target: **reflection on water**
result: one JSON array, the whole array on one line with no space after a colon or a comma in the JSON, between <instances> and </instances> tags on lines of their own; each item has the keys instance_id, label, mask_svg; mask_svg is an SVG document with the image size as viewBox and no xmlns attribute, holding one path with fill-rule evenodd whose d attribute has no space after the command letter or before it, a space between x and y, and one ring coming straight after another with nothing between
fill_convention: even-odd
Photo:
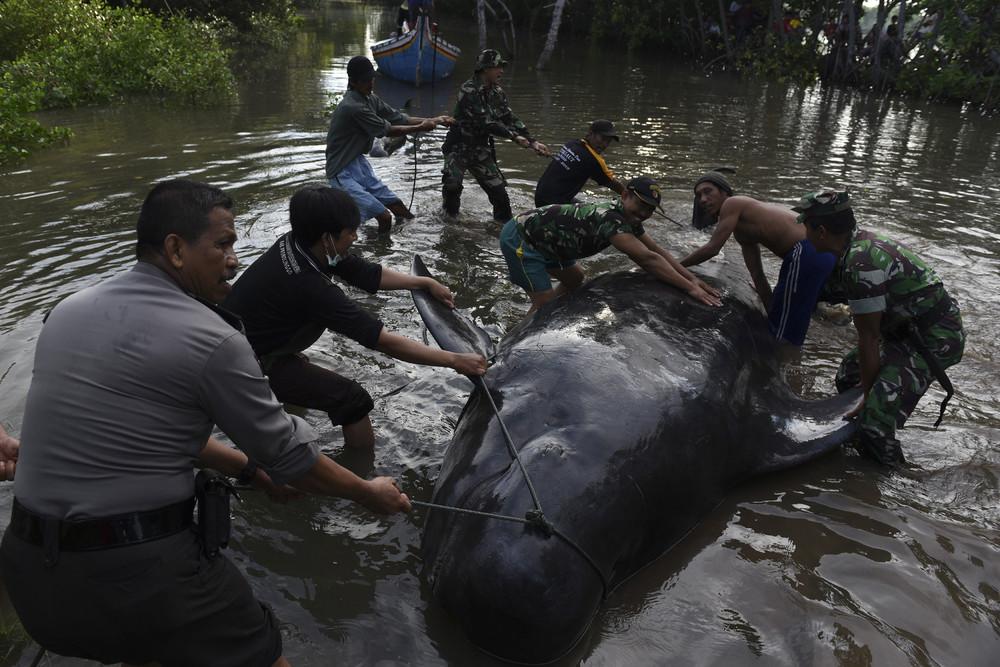
<instances>
[{"instance_id":1,"label":"reflection on water","mask_svg":"<svg viewBox=\"0 0 1000 667\"><path fill-rule=\"evenodd\" d=\"M994 210L1000 174L1000 122L964 108L899 100L877 100L849 91L714 78L646 56L629 56L564 38L548 72L534 72L527 56L509 67L504 79L514 109L540 139L553 147L584 132L591 119L612 118L623 136L607 155L611 168L625 177L647 172L663 180L670 217L689 219L692 181L709 166L734 165L737 191L785 204L822 185L850 186L861 223L906 242L935 267L961 305L969 337L965 360L951 371L957 391L942 429L931 429L941 392L933 387L901 435L909 457L932 473L922 481L883 476L850 453L745 485L704 521L687 539L616 592L572 661L595 665L730 664L992 664L1000 653L1000 460L995 379L1000 373L1000 326L995 318L1000 288L1000 231ZM36 339L44 312L66 295L122 270L133 262L132 233L140 201L155 180L185 175L225 187L237 200L241 259L246 266L286 230L287 199L302 184L321 180L328 105L346 85L345 62L389 31L394 17L382 9L350 4L331 7L311 20L291 50L287 69L255 80L231 109L180 111L145 106L50 113L44 120L74 128L73 143L38 155L0 180L0 418L18 432ZM281 508L252 497L238 508L233 558L282 620L287 654L294 664L481 664L483 660L420 586L420 514L380 521L346 502L316 498ZM441 129L391 157L372 161L376 170L419 215L388 240L362 235L359 251L402 271L416 252L456 293L457 301L498 337L527 310L524 296L507 283L487 199L472 183L464 192L462 221L448 223L439 218ZM376 398L376 472L398 475L412 496L427 500L470 384L449 371L400 363L330 335L310 354L363 383ZM839 358L855 341L852 328L816 320L801 358L788 369L789 381L808 397L828 394ZM381 79L376 90L392 105L410 104L418 116L447 112L475 51L473 27L445 16L441 29L466 52L453 80L419 90ZM528 209L544 161L507 142L497 150L509 180L514 209ZM395 330L418 339L425 335L407 294L354 295ZM653 221L651 234L680 253L702 242L701 232ZM331 452L339 452L339 436L319 414L307 414ZM590 273L628 266L623 257L608 253L584 263ZM7 521L10 486L0 488L0 523ZM739 249L729 246L724 261L740 261Z\"/></svg>"}]
</instances>

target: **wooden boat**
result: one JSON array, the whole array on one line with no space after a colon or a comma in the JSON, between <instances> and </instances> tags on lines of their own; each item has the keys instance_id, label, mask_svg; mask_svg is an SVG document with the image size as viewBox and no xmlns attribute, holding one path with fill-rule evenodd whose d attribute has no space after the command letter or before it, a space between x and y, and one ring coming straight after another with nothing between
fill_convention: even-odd
<instances>
[{"instance_id":1,"label":"wooden boat","mask_svg":"<svg viewBox=\"0 0 1000 667\"><path fill-rule=\"evenodd\" d=\"M423 82L434 81L449 77L461 52L458 47L441 39L425 16L419 16L415 29L396 37L381 41L371 46L371 50L379 71L394 79L409 82L419 86Z\"/></svg>"}]
</instances>

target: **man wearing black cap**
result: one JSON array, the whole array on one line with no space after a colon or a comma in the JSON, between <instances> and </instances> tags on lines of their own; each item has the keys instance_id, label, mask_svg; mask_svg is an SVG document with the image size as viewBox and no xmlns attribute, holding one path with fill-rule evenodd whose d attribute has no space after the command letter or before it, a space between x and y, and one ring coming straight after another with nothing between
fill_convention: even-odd
<instances>
[{"instance_id":1,"label":"man wearing black cap","mask_svg":"<svg viewBox=\"0 0 1000 667\"><path fill-rule=\"evenodd\" d=\"M702 303L714 306L721 305L718 293L688 271L650 237L642 225L659 205L661 196L658 184L648 176L640 176L629 181L619 201L600 204L573 204L553 205L523 213L507 222L501 232L500 245L508 266L510 280L528 292L532 304L530 313L552 299L582 285L584 274L575 260L594 255L611 245L628 255L634 262L659 280L677 287ZM553 288L551 277L560 281L558 288Z\"/></svg>"},{"instance_id":2,"label":"man wearing black cap","mask_svg":"<svg viewBox=\"0 0 1000 667\"><path fill-rule=\"evenodd\" d=\"M494 136L510 139L519 145L547 157L551 155L547 146L533 139L524 123L512 113L506 94L499 85L506 62L495 49L486 49L477 57L475 75L461 86L454 113L455 123L449 131L442 148L445 159L442 175L443 207L449 216L458 216L464 175L468 170L487 195L493 208L493 219L502 222L509 220L512 215L505 179L497 164L495 153Z\"/></svg>"},{"instance_id":3,"label":"man wearing black cap","mask_svg":"<svg viewBox=\"0 0 1000 667\"><path fill-rule=\"evenodd\" d=\"M451 125L455 120L447 115L430 118L411 117L388 105L373 93L375 71L371 61L361 55L350 59L347 67L348 89L334 111L327 137L326 156L326 174L331 186L347 191L358 205L362 222L375 217L378 221L379 231L384 233L390 231L393 213L398 219L414 217L397 195L379 180L365 156L371 150L376 137L392 137L428 131L439 125Z\"/></svg>"},{"instance_id":4,"label":"man wearing black cap","mask_svg":"<svg viewBox=\"0 0 1000 667\"><path fill-rule=\"evenodd\" d=\"M596 120L591 124L588 134L582 139L574 139L564 144L552 160L539 180L535 191L535 206L540 207L552 204L574 203L578 194L589 178L621 195L625 188L608 167L602 156L612 141L620 141L613 124L610 120Z\"/></svg>"},{"instance_id":5,"label":"man wearing black cap","mask_svg":"<svg viewBox=\"0 0 1000 667\"><path fill-rule=\"evenodd\" d=\"M681 264L685 266L697 265L717 255L731 235L740 244L745 262L756 290L766 308L772 308L772 290L763 268L759 246L763 245L776 255L785 258L799 242L805 238L805 230L796 223L796 213L786 206L762 202L748 196L734 195L732 187L723 174L717 171L709 171L697 181L694 188L697 207L708 220L718 223L709 241L682 259Z\"/></svg>"}]
</instances>

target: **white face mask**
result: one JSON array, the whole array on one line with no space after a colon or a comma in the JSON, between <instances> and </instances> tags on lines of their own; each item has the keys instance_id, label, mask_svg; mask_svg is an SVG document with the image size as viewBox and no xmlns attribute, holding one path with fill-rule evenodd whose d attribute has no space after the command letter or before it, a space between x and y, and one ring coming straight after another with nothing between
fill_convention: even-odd
<instances>
[{"instance_id":1,"label":"white face mask","mask_svg":"<svg viewBox=\"0 0 1000 667\"><path fill-rule=\"evenodd\" d=\"M341 261L343 257L338 253L336 253L336 245L334 244L335 255L330 256L328 249L325 248L326 251L325 256L329 267L334 267Z\"/></svg>"}]
</instances>

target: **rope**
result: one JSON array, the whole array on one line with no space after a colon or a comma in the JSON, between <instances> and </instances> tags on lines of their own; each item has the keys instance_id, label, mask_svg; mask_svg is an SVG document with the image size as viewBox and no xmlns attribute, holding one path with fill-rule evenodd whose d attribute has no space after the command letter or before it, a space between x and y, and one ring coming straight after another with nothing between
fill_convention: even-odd
<instances>
[{"instance_id":1,"label":"rope","mask_svg":"<svg viewBox=\"0 0 1000 667\"><path fill-rule=\"evenodd\" d=\"M535 489L520 457L509 431L500 415L499 410L494 401L488 387L485 382L481 377L477 377L476 379L484 391L488 399L500 426L509 452L514 460L518 465L530 494L536 511L543 516L543 511Z\"/></svg>"},{"instance_id":2,"label":"rope","mask_svg":"<svg viewBox=\"0 0 1000 667\"><path fill-rule=\"evenodd\" d=\"M562 540L582 556L599 577L602 587L602 599L606 599L610 588L609 583L600 567L592 557L584 549L568 536L549 522L538 510L529 510L524 518L487 512L415 500L411 500L411 505L446 511L523 524L538 528L547 536L554 535Z\"/></svg>"},{"instance_id":3,"label":"rope","mask_svg":"<svg viewBox=\"0 0 1000 667\"><path fill-rule=\"evenodd\" d=\"M420 135L413 135L414 149L413 180L411 191L411 196L409 204L407 208L412 215L412 208L414 200L417 181L418 153L420 142L418 136Z\"/></svg>"},{"instance_id":4,"label":"rope","mask_svg":"<svg viewBox=\"0 0 1000 667\"><path fill-rule=\"evenodd\" d=\"M547 536L555 536L562 540L583 557L599 577L602 587L602 599L606 599L610 589L609 581L597 562L576 542L548 521L543 512L537 493L510 434L493 399L488 386L483 378L477 377L473 380L481 387L489 400L504 437L509 452L513 460L517 463L530 494L534 508L528 511L523 518L419 501L411 500L411 504L434 509L440 509L445 511L525 524L539 529Z\"/></svg>"}]
</instances>

